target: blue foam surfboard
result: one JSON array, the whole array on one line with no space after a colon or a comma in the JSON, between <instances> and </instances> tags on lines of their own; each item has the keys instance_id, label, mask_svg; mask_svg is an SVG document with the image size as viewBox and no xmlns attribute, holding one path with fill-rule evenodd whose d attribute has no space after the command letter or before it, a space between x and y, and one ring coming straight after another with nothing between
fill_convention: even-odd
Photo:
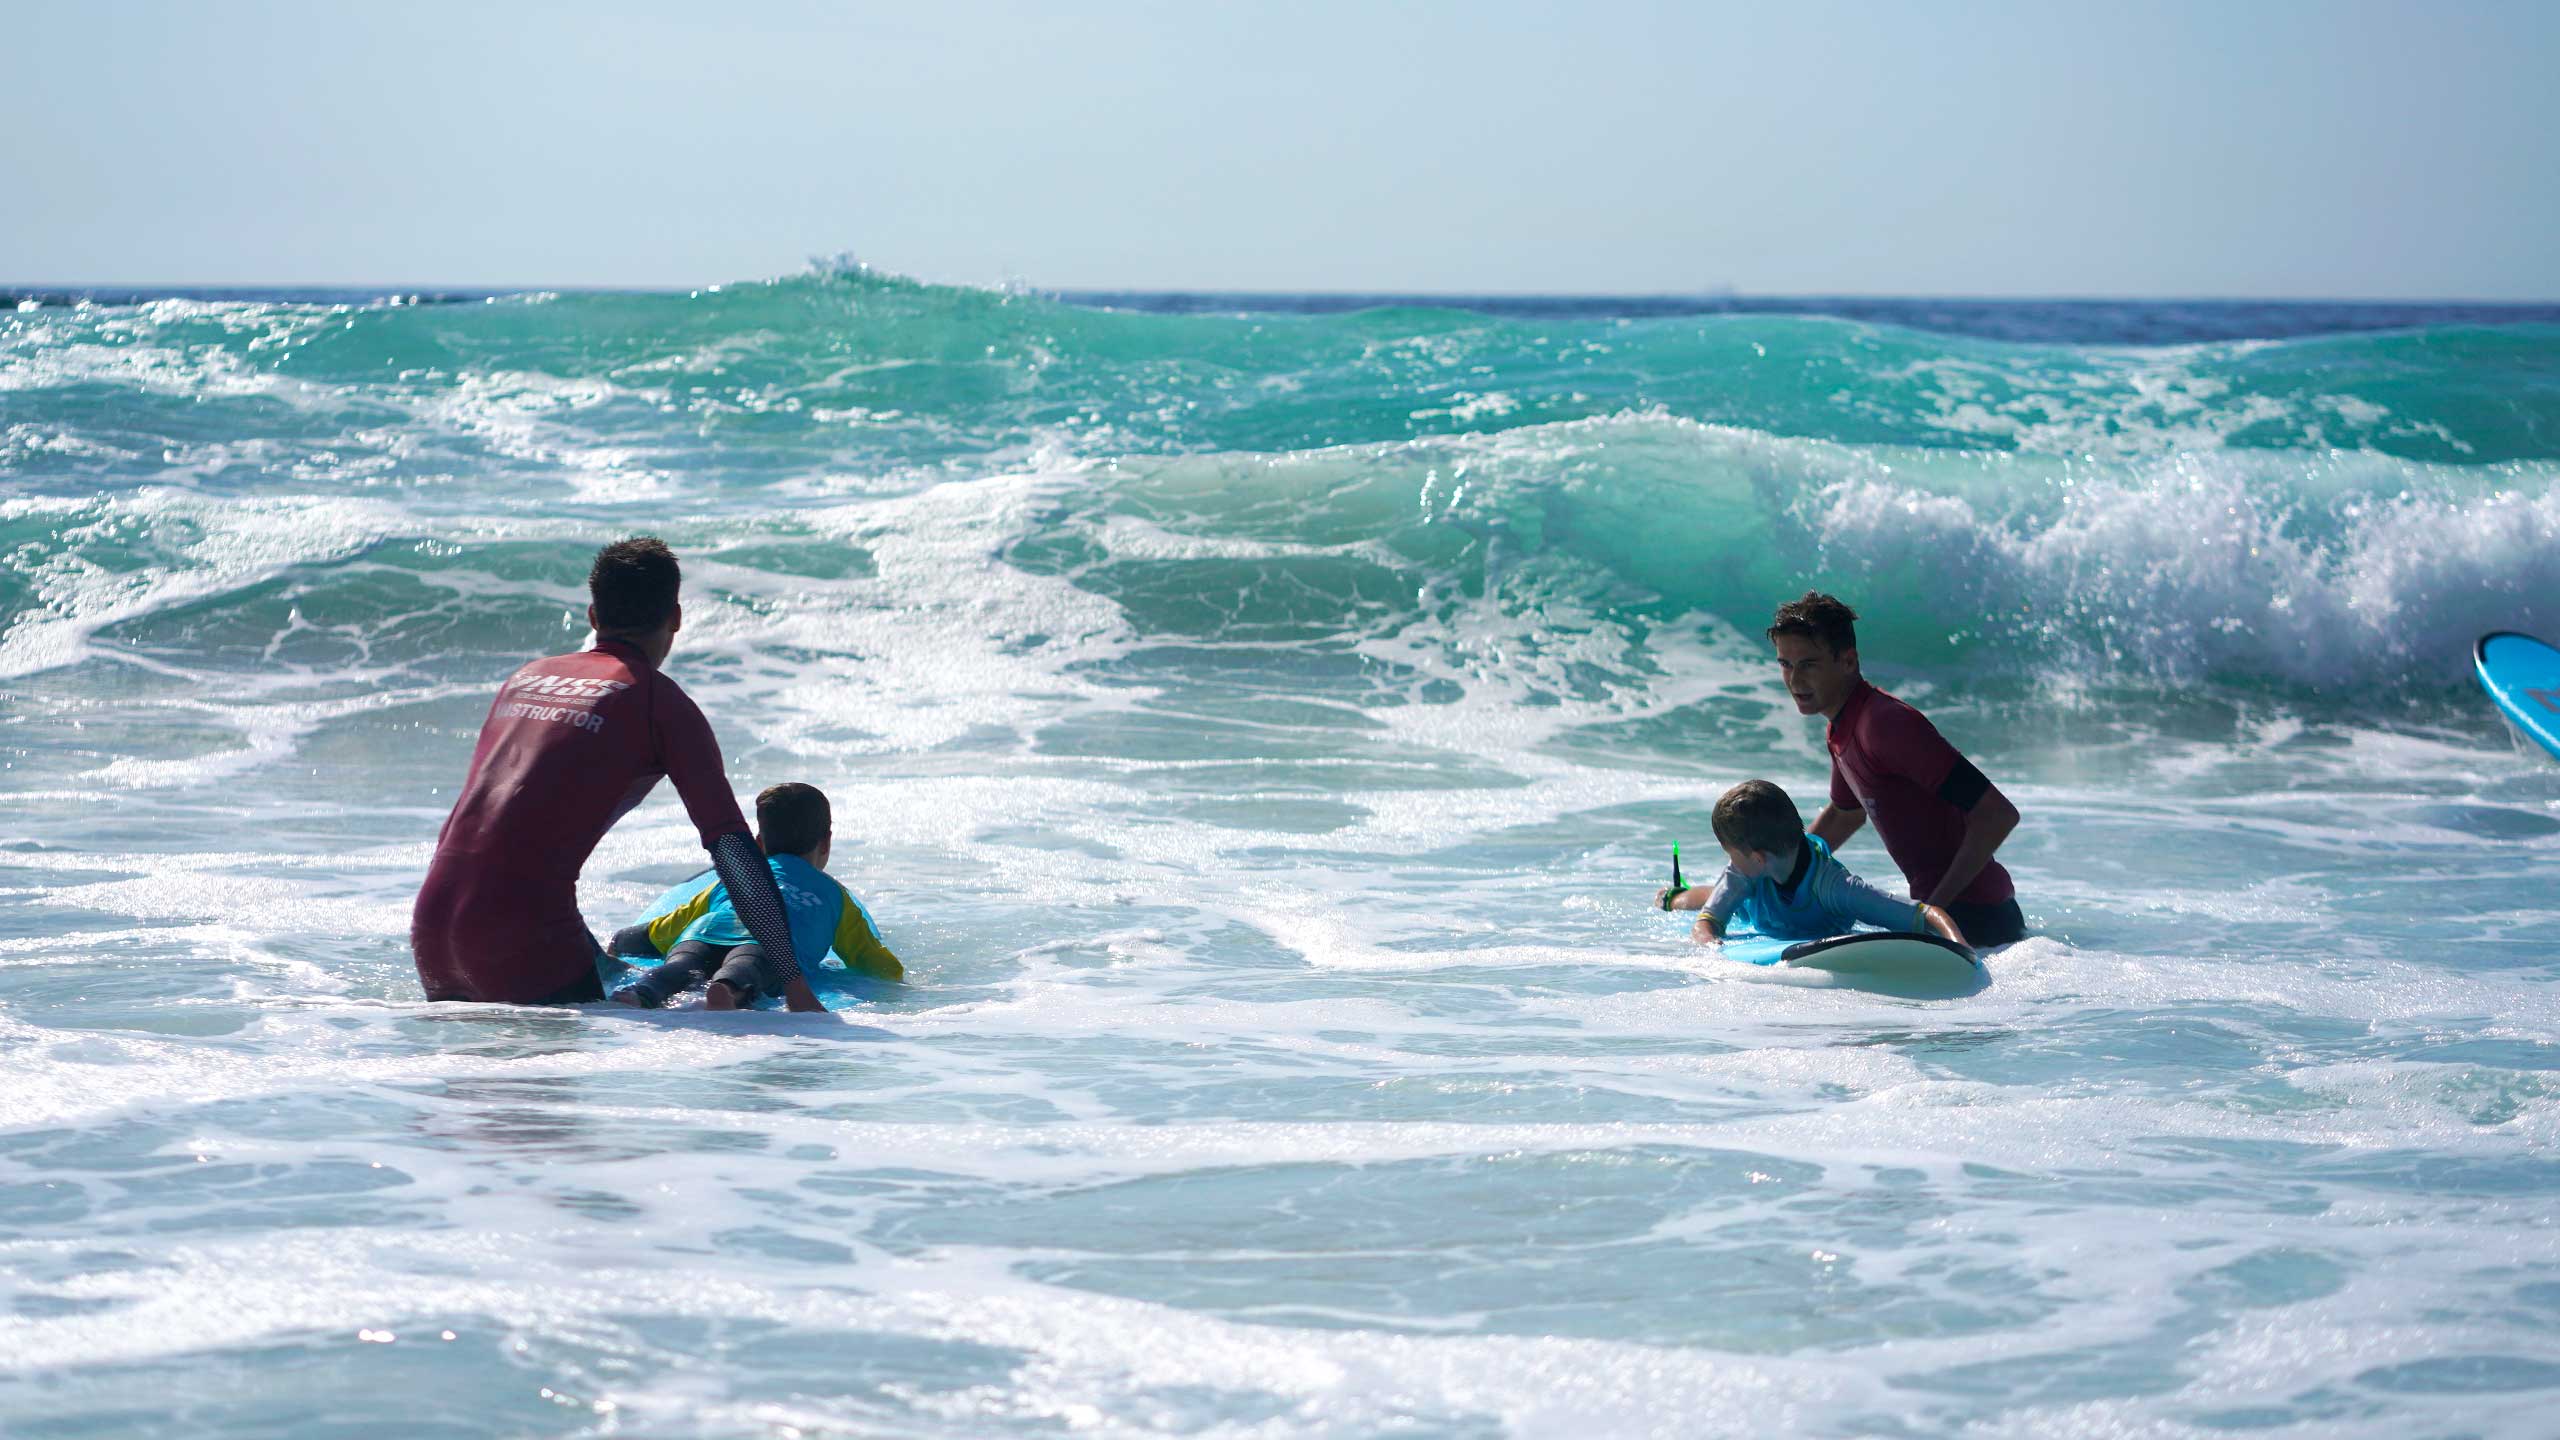
<instances>
[{"instance_id":1,"label":"blue foam surfboard","mask_svg":"<svg viewBox=\"0 0 2560 1440\"><path fill-rule=\"evenodd\" d=\"M2475 669L2484 688L2506 717L2555 758L2560 758L2560 651L2538 639L2515 632L2500 631L2483 636L2475 645Z\"/></svg>"}]
</instances>

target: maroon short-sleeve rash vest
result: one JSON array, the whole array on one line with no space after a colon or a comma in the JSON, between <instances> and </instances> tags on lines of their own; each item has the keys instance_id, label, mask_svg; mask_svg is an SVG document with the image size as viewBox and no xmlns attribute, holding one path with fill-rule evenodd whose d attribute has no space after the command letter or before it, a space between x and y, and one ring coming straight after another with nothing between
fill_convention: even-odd
<instances>
[{"instance_id":1,"label":"maroon short-sleeve rash vest","mask_svg":"<svg viewBox=\"0 0 2560 1440\"><path fill-rule=\"evenodd\" d=\"M696 704L634 647L607 639L592 649L530 662L503 683L483 725L462 792L446 822L414 909L411 939L417 969L428 998L526 1003L557 993L593 964L593 941L577 906L575 880L604 833L665 777L672 779L706 848L724 834L748 830L726 778L716 737Z\"/></svg>"},{"instance_id":2,"label":"maroon short-sleeve rash vest","mask_svg":"<svg viewBox=\"0 0 2560 1440\"><path fill-rule=\"evenodd\" d=\"M1963 769L1980 785L1979 774L1919 711L1862 680L1830 723L1827 740L1832 761L1831 800L1834 805L1864 809L1895 864L1904 872L1914 899L1926 899L1944 875L1963 839L1968 813L1946 797L1949 779ZM1990 905L2014 898L2011 875L1994 859L1953 900L1964 905Z\"/></svg>"}]
</instances>

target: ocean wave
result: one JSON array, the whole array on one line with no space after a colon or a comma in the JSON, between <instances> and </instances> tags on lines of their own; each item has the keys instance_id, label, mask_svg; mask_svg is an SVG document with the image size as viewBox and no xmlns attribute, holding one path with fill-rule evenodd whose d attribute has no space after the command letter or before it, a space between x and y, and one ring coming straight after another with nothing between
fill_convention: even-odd
<instances>
[{"instance_id":1,"label":"ocean wave","mask_svg":"<svg viewBox=\"0 0 2560 1440\"><path fill-rule=\"evenodd\" d=\"M1814 586L1865 610L1869 656L1951 683L2022 675L2167 688L2204 684L2340 696L2461 684L2470 638L2489 628L2560 628L2559 330L2462 328L2137 350L2007 345L1806 316L1505 317L1418 308L1294 316L1142 315L836 270L683 294L570 294L427 306L192 300L16 311L0 320L0 673L19 676L115 654L346 652L365 675L436 668L435 646L495 656L574 622L578 551L603 535L648 528L720 553L765 624L813 606L921 604L855 556L923 511L899 499L1037 477L1041 499L971 531L978 565L1061 584L1114 610L1133 644L1361 652L1429 686L1490 686L1533 704L1641 692L1659 677L1646 649L1669 633L1751 642L1774 601ZM485 556L540 577L473 589ZM541 616L530 633L503 614L511 602Z\"/></svg>"},{"instance_id":2,"label":"ocean wave","mask_svg":"<svg viewBox=\"0 0 2560 1440\"><path fill-rule=\"evenodd\" d=\"M2377 689L2417 693L2466 683L2469 641L2489 628L2560 629L2560 464L2436 465L2365 454L2301 460L2243 450L2128 460L2076 460L1799 440L1652 412L1485 434L1276 453L1047 460L984 478L949 480L909 501L840 494L780 510L752 495L650 520L645 500L565 516L378 496L217 499L177 486L90 499L17 499L0 508L0 672L22 676L97 652L252 668L285 661L315 675L442 673L454 653L491 662L575 624L582 557L596 536L648 524L701 556L740 643L799 644L854 615L939 613L955 572L985 575L970 623L993 635L1055 635L1061 594L1101 604L1072 627L1091 635L1106 611L1128 644L1367 655L1406 668L1416 695L1434 677L1535 702L1634 695L1656 685L1662 636L1751 646L1775 601L1821 587L1858 605L1869 661L1956 684L2027 677L2169 689L2204 684L2348 701ZM934 553L930 573L874 554ZM864 647L894 646L894 625Z\"/></svg>"},{"instance_id":3,"label":"ocean wave","mask_svg":"<svg viewBox=\"0 0 2560 1440\"><path fill-rule=\"evenodd\" d=\"M2148 348L2006 343L1807 315L1511 316L1411 307L1333 314L1159 314L1089 308L1029 294L935 286L858 270L834 269L686 293L576 293L421 306L166 300L133 306L42 307L0 316L0 388L37 428L0 450L0 467L37 470L58 436L126 447L217 425L231 438L324 450L341 429L303 423L314 410L429 421L459 396L525 384L618 397L580 418L596 442L628 447L644 466L717 465L751 476L787 466L928 464L1065 434L1084 453L1274 452L1523 428L1644 410L1795 438L2058 456L2134 458L2208 450L2361 451L2450 464L2560 458L2560 325L2473 326Z\"/></svg>"},{"instance_id":4,"label":"ocean wave","mask_svg":"<svg viewBox=\"0 0 2560 1440\"><path fill-rule=\"evenodd\" d=\"M1444 623L1477 604L1538 615L1563 634L1615 617L1652 629L1689 622L1752 639L1775 602L1816 586L1841 593L1863 609L1868 654L1947 677L2026 672L2171 685L2210 681L2314 691L2459 684L2477 633L2560 624L2560 465L2445 466L2370 456L2335 456L2312 471L2287 458L2238 451L2129 461L2059 461L1797 440L1652 414L1417 444L1267 457L1188 457L1133 471L1101 506L1195 547L1177 556L1161 537L1139 548L1098 527L1085 575L1128 605L1139 628L1298 639ZM1233 596L1211 611L1190 597Z\"/></svg>"}]
</instances>

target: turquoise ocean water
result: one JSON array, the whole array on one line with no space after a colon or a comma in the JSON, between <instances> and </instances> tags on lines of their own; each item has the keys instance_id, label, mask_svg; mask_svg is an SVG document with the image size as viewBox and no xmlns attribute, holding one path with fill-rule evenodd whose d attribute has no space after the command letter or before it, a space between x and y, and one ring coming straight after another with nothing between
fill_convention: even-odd
<instances>
[{"instance_id":1,"label":"turquoise ocean water","mask_svg":"<svg viewBox=\"0 0 2560 1440\"><path fill-rule=\"evenodd\" d=\"M2560 313L2150 306L1434 304L1001 294L841 271L680 294L536 294L428 304L238 296L19 304L0 328L0 1434L30 1436L2083 1435L2550 1436L2560 1399L2560 765L2510 738L2466 673L2481 630L2560 631ZM424 1006L406 953L407 908L495 681L527 657L580 644L583 565L601 540L648 529L686 556L689 619L670 667L712 713L739 789L809 779L836 798L837 861L915 977L831 1017ZM2025 811L2006 852L2037 937L1994 957L1982 992L1928 1001L1810 985L1699 955L1647 905L1673 841L1703 856L1713 795L1757 775L1819 803L1820 733L1786 706L1756 635L1773 603L1814 584L1859 605L1869 673L1928 710ZM601 930L701 863L678 805L661 793L609 837L582 892ZM1890 878L1871 834L1842 858Z\"/></svg>"}]
</instances>

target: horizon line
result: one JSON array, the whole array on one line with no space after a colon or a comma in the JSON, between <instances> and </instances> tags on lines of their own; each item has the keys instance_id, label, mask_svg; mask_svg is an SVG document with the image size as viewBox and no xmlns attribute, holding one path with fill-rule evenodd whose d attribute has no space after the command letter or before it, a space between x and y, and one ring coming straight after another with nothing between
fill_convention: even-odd
<instances>
[{"instance_id":1,"label":"horizon line","mask_svg":"<svg viewBox=\"0 0 2560 1440\"><path fill-rule=\"evenodd\" d=\"M1116 297L1376 301L1634 301L1704 305L1763 302L1874 301L1974 304L2156 304L2334 306L2342 305L2507 308L2560 308L2560 298L2299 295L1903 292L1862 290L1750 291L1728 288L1700 290L1300 289L994 284L927 281L885 270L874 273L925 287L1031 294L1067 300ZM261 294L363 292L386 298L490 299L537 294L691 294L775 283L833 272L801 270L754 278L694 284L436 284L379 281L159 282L99 281L0 282L0 300L43 303L50 296L85 298L84 291L174 298L211 293Z\"/></svg>"}]
</instances>

